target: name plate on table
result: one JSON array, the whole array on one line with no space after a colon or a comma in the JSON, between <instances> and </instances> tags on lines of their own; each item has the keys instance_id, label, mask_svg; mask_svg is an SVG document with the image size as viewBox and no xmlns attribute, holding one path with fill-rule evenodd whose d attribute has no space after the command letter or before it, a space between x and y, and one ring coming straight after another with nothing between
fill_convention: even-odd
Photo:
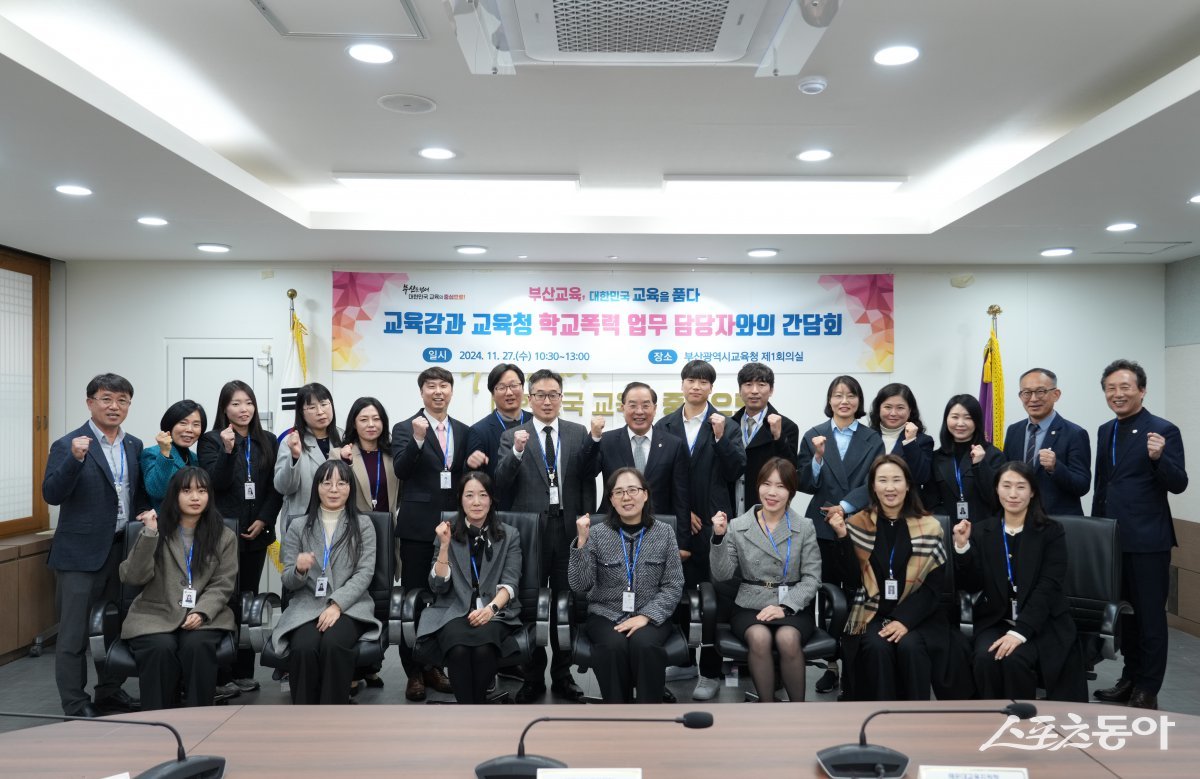
<instances>
[{"instance_id":1,"label":"name plate on table","mask_svg":"<svg viewBox=\"0 0 1200 779\"><path fill-rule=\"evenodd\" d=\"M976 767L964 766L942 766L922 765L919 769L918 779L1029 779L1027 768Z\"/></svg>"},{"instance_id":2,"label":"name plate on table","mask_svg":"<svg viewBox=\"0 0 1200 779\"><path fill-rule=\"evenodd\" d=\"M539 768L537 772L537 779L642 779L642 768Z\"/></svg>"}]
</instances>

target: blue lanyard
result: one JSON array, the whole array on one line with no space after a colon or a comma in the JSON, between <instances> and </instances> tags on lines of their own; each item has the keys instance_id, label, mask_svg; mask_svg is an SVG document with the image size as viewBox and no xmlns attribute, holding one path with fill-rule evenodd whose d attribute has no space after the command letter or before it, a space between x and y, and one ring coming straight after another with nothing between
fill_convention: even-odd
<instances>
[{"instance_id":1,"label":"blue lanyard","mask_svg":"<svg viewBox=\"0 0 1200 779\"><path fill-rule=\"evenodd\" d=\"M328 571L331 549L330 541L325 529L324 523L322 521L322 530L324 542L324 556L322 570L326 575Z\"/></svg>"},{"instance_id":2,"label":"blue lanyard","mask_svg":"<svg viewBox=\"0 0 1200 779\"><path fill-rule=\"evenodd\" d=\"M1008 579L1013 592L1017 592L1017 588L1013 578L1011 559L1008 541L1008 535L1005 529L1004 519L1002 517L1001 522L1001 533L1005 551L1005 560L1007 568Z\"/></svg>"},{"instance_id":3,"label":"blue lanyard","mask_svg":"<svg viewBox=\"0 0 1200 779\"><path fill-rule=\"evenodd\" d=\"M898 544L894 542L891 549L889 557L889 579L894 579L894 559L896 547Z\"/></svg>"},{"instance_id":4,"label":"blue lanyard","mask_svg":"<svg viewBox=\"0 0 1200 779\"><path fill-rule=\"evenodd\" d=\"M180 528L180 533L181 543L186 551L185 564L188 583L188 587L191 588L193 579L192 574L192 563L194 548L194 540L191 546L186 545L182 528Z\"/></svg>"},{"instance_id":5,"label":"blue lanyard","mask_svg":"<svg viewBox=\"0 0 1200 779\"><path fill-rule=\"evenodd\" d=\"M500 424L501 432L505 432L508 428L502 416L497 409L494 414ZM517 425L525 423L525 411L520 410Z\"/></svg>"},{"instance_id":6,"label":"blue lanyard","mask_svg":"<svg viewBox=\"0 0 1200 779\"><path fill-rule=\"evenodd\" d=\"M756 423L755 435L762 426L762 418L765 414L766 409L764 408L757 416L747 416L743 419L752 420ZM742 430L744 445L748 446L749 442L754 437L749 432L749 425L744 425Z\"/></svg>"},{"instance_id":7,"label":"blue lanyard","mask_svg":"<svg viewBox=\"0 0 1200 779\"><path fill-rule=\"evenodd\" d=\"M480 575L478 566L476 562L476 559L472 551L470 554L470 560L475 579L473 583L473 587L477 592L480 579Z\"/></svg>"},{"instance_id":8,"label":"blue lanyard","mask_svg":"<svg viewBox=\"0 0 1200 779\"><path fill-rule=\"evenodd\" d=\"M450 455L453 445L453 436L452 427L449 423L449 416L446 421L439 424L445 424L446 440L446 444L443 450L444 470L450 470L451 457ZM436 421L426 416L434 430L436 436Z\"/></svg>"},{"instance_id":9,"label":"blue lanyard","mask_svg":"<svg viewBox=\"0 0 1200 779\"><path fill-rule=\"evenodd\" d=\"M1111 453L1112 465L1115 469L1116 463L1116 454L1118 430L1120 421L1119 419L1113 422Z\"/></svg>"},{"instance_id":10,"label":"blue lanyard","mask_svg":"<svg viewBox=\"0 0 1200 779\"><path fill-rule=\"evenodd\" d=\"M245 452L246 472L246 480L248 484L253 481L251 463L251 440L248 436L243 439Z\"/></svg>"},{"instance_id":11,"label":"blue lanyard","mask_svg":"<svg viewBox=\"0 0 1200 779\"><path fill-rule=\"evenodd\" d=\"M382 470L381 472L382 456L382 450L376 450L377 460L376 459L375 480L371 485L371 503L373 511L377 503L381 482Z\"/></svg>"},{"instance_id":12,"label":"blue lanyard","mask_svg":"<svg viewBox=\"0 0 1200 779\"><path fill-rule=\"evenodd\" d=\"M114 485L118 493L121 491L124 480L126 461L126 456L122 440L117 445L120 451L120 470L116 476L114 483Z\"/></svg>"},{"instance_id":13,"label":"blue lanyard","mask_svg":"<svg viewBox=\"0 0 1200 779\"><path fill-rule=\"evenodd\" d=\"M553 473L557 473L559 467L561 463L561 436L556 436L554 441L555 455L555 466L551 469L544 447L544 440L539 440L539 447L541 451L541 455L548 474Z\"/></svg>"},{"instance_id":14,"label":"blue lanyard","mask_svg":"<svg viewBox=\"0 0 1200 779\"><path fill-rule=\"evenodd\" d=\"M792 527L790 523L790 510L785 510L785 520L789 533L787 541L787 550L785 558L781 580L785 580L790 562L790 557L792 549ZM771 543L777 555L779 554L778 546L774 540L773 535L766 527L765 520L760 512L761 527Z\"/></svg>"},{"instance_id":15,"label":"blue lanyard","mask_svg":"<svg viewBox=\"0 0 1200 779\"><path fill-rule=\"evenodd\" d=\"M623 533L619 531L618 532L623 553L628 582L628 587L629 591L633 591L634 579L637 562L645 532L644 526L638 534L638 541L631 564L628 551L628 545Z\"/></svg>"},{"instance_id":16,"label":"blue lanyard","mask_svg":"<svg viewBox=\"0 0 1200 779\"><path fill-rule=\"evenodd\" d=\"M960 466L957 458L952 454L952 459L954 464L956 481L959 491L959 497L960 501L965 500L965 496Z\"/></svg>"}]
</instances>

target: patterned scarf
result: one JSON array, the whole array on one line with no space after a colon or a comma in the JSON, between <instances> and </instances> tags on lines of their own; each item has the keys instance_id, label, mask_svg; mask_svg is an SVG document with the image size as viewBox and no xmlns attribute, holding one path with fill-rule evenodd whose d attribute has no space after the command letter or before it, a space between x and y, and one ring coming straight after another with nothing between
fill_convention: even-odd
<instances>
[{"instance_id":1,"label":"patterned scarf","mask_svg":"<svg viewBox=\"0 0 1200 779\"><path fill-rule=\"evenodd\" d=\"M861 635L878 611L881 596L880 587L869 561L876 541L877 519L871 511L862 511L849 518L847 525L862 576L862 586L856 591L845 632L850 635ZM899 600L902 601L923 584L928 575L939 566L945 564L947 559L942 539L942 526L933 515L906 519L911 541L912 553L907 563L902 591Z\"/></svg>"}]
</instances>

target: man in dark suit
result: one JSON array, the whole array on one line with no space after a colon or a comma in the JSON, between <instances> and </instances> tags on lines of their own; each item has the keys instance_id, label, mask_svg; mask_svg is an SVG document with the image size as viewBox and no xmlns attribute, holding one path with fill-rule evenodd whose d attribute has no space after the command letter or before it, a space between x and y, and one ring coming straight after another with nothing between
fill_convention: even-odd
<instances>
[{"instance_id":1,"label":"man in dark suit","mask_svg":"<svg viewBox=\"0 0 1200 779\"><path fill-rule=\"evenodd\" d=\"M677 543L691 542L688 482L688 454L683 440L662 431L654 431L653 426L657 405L657 393L648 385L641 382L630 382L623 391L621 409L627 427L603 433L604 417L593 417L590 436L586 440L580 457L586 464L585 473L592 478L601 473L606 484L612 473L623 467L634 467L641 471L650 486L651 505L655 514L673 514L676 518ZM611 509L609 495L603 494L600 500L600 513L608 513Z\"/></svg>"},{"instance_id":2,"label":"man in dark suit","mask_svg":"<svg viewBox=\"0 0 1200 779\"><path fill-rule=\"evenodd\" d=\"M717 376L714 367L705 361L693 360L684 365L681 375L685 404L658 422L655 429L685 440L689 454L689 514L691 537L680 544L686 587L693 588L702 582L711 580L708 558L712 517L720 512L733 516L735 483L744 472L746 459L738 423L720 413L708 402ZM720 691L721 657L712 646L700 650L699 677L693 696L694 700L711 700ZM718 585L718 595L731 601L736 585L732 589ZM668 669L668 679L681 678L675 669Z\"/></svg>"},{"instance_id":3,"label":"man in dark suit","mask_svg":"<svg viewBox=\"0 0 1200 779\"><path fill-rule=\"evenodd\" d=\"M1100 700L1111 702L1127 701L1131 707L1157 709L1157 695L1165 676L1168 637L1165 607L1168 594L1171 548L1177 545L1167 493L1181 494L1188 484L1181 433L1176 426L1143 408L1147 380L1145 370L1135 362L1117 359L1105 368L1101 383L1107 403L1117 419L1099 427L1092 515L1116 518L1123 555L1123 598L1133 606L1135 614L1122 617L1121 649L1125 659L1122 674L1115 686L1093 693Z\"/></svg>"},{"instance_id":4,"label":"man in dark suit","mask_svg":"<svg viewBox=\"0 0 1200 779\"><path fill-rule=\"evenodd\" d=\"M741 430L746 456L746 467L737 484L735 510L739 515L758 501L755 489L759 473L766 462L775 457L781 457L795 464L799 445L798 425L778 412L769 402L773 392L775 376L772 369L763 363L753 362L744 365L738 373L739 393L744 406L733 415Z\"/></svg>"},{"instance_id":5,"label":"man in dark suit","mask_svg":"<svg viewBox=\"0 0 1200 779\"><path fill-rule=\"evenodd\" d=\"M1010 461L1024 461L1034 470L1041 501L1047 514L1083 515L1080 498L1091 488L1091 456L1089 435L1080 427L1055 412L1055 405L1061 394L1055 373L1047 369L1035 368L1021 374L1019 397L1029 416L1027 420L1014 423L1007 430L1004 449L1005 458Z\"/></svg>"},{"instance_id":6,"label":"man in dark suit","mask_svg":"<svg viewBox=\"0 0 1200 779\"><path fill-rule=\"evenodd\" d=\"M567 575L570 545L575 539L577 518L590 512L595 503L595 478L585 475L579 455L588 432L581 424L560 419L562 400L562 376L542 368L528 377L532 419L502 434L495 473L496 483L512 494L512 511L537 513L545 516L545 533L542 546L543 568L553 593L570 590ZM583 693L570 674L570 646L555 652L551 668L552 692L575 702L583 700ZM546 649L538 648L535 652L523 685L516 697L518 703L531 703L545 692Z\"/></svg>"},{"instance_id":7,"label":"man in dark suit","mask_svg":"<svg viewBox=\"0 0 1200 779\"><path fill-rule=\"evenodd\" d=\"M417 378L424 407L411 417L395 424L391 435L394 470L401 483L396 532L400 544L401 584L406 587L425 587L433 563L435 531L443 511L458 510L454 496L466 462L469 428L463 423L448 416L448 410L453 394L454 376L444 368L432 367L423 371ZM449 681L439 668L422 667L412 659L412 648L402 643L399 652L407 677L406 698L415 701L424 700L427 685L443 693L452 693Z\"/></svg>"},{"instance_id":8,"label":"man in dark suit","mask_svg":"<svg viewBox=\"0 0 1200 779\"><path fill-rule=\"evenodd\" d=\"M506 431L525 423L532 415L523 410L525 374L518 365L502 362L492 369L486 381L496 409L472 425L469 432L467 468L471 470L482 470L494 479L501 435ZM497 510L511 510L512 498L508 491L495 486Z\"/></svg>"},{"instance_id":9,"label":"man in dark suit","mask_svg":"<svg viewBox=\"0 0 1200 779\"><path fill-rule=\"evenodd\" d=\"M52 444L41 491L47 504L60 506L57 526L47 564L56 571L56 599L59 618L55 675L65 715L95 717L112 710L135 710L141 705L121 689L121 677L102 676L96 681L94 703L85 690L87 679L86 649L90 612L96 603L118 600L118 569L125 529L130 518L144 519L151 507L138 469L143 442L122 430L134 392L129 380L112 373L93 377L86 389L90 420Z\"/></svg>"}]
</instances>

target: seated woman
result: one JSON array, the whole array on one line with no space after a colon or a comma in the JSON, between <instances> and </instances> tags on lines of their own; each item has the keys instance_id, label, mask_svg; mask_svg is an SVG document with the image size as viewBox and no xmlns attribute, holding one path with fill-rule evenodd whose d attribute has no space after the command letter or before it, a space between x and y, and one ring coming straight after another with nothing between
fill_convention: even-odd
<instances>
[{"instance_id":1,"label":"seated woman","mask_svg":"<svg viewBox=\"0 0 1200 779\"><path fill-rule=\"evenodd\" d=\"M928 700L932 686L941 698L967 696L968 690L961 685L966 670L940 598L944 585L946 556L940 522L924 510L903 457L889 453L875 459L868 476L869 507L847 519L832 517L829 522L836 536L845 580L855 591L843 641L848 666L854 667L847 698L862 700Z\"/></svg>"},{"instance_id":2,"label":"seated woman","mask_svg":"<svg viewBox=\"0 0 1200 779\"><path fill-rule=\"evenodd\" d=\"M570 551L568 578L571 589L588 600L588 615L584 630L597 649L594 668L605 703L662 703L667 661L664 646L675 627L670 622L681 597L684 578L673 526L655 521L649 499L648 485L642 473L633 467L622 467L611 474L604 488L614 510L594 529L587 514L577 520L577 539Z\"/></svg>"},{"instance_id":3,"label":"seated woman","mask_svg":"<svg viewBox=\"0 0 1200 779\"><path fill-rule=\"evenodd\" d=\"M182 680L185 706L213 705L217 675L216 649L223 633L237 629L229 603L234 591L238 564L237 536L225 526L210 499L211 484L207 472L194 466L179 470L167 483L159 513L146 512L144 528L126 559L120 564L119 575L124 583L144 587L130 607L121 629L121 637L128 641L137 663L143 711L176 707L180 703L179 690Z\"/></svg>"},{"instance_id":4,"label":"seated woman","mask_svg":"<svg viewBox=\"0 0 1200 779\"><path fill-rule=\"evenodd\" d=\"M355 489L350 466L339 459L324 461L314 472L307 514L292 521L284 537L282 583L290 592L290 600L271 636L277 653L288 658L292 701L296 704L348 704L355 670L356 644L360 637L377 638L382 625L374 616L374 604L367 590L374 574L377 543L372 521L355 510Z\"/></svg>"},{"instance_id":5,"label":"seated woman","mask_svg":"<svg viewBox=\"0 0 1200 779\"><path fill-rule=\"evenodd\" d=\"M194 401L185 399L172 404L164 413L160 421L160 431L156 437L157 447L144 447L139 460L144 484L153 509L158 510L172 476L183 468L198 465L197 457L190 449L200 439L207 425L207 419L203 407Z\"/></svg>"},{"instance_id":6,"label":"seated woman","mask_svg":"<svg viewBox=\"0 0 1200 779\"><path fill-rule=\"evenodd\" d=\"M437 599L421 613L414 655L436 667L447 666L456 701L465 704L487 703L487 689L496 675L498 662L520 621L520 605L515 596L522 572L522 556L519 531L496 518L494 489L490 477L479 471L470 471L460 479L457 496L460 509L453 525L444 521L436 527L435 560L428 581Z\"/></svg>"},{"instance_id":7,"label":"seated woman","mask_svg":"<svg viewBox=\"0 0 1200 779\"><path fill-rule=\"evenodd\" d=\"M757 477L758 504L730 522L723 512L714 516L710 564L715 580L741 579L730 624L733 632L742 637L749 650L749 669L761 702L774 701L775 665L773 650L778 651L783 683L791 703L805 700L805 659L802 647L815 630L813 615L806 610L815 597L821 581L822 561L811 519L793 514L788 508L797 491L797 471L790 461L777 457L766 462Z\"/></svg>"},{"instance_id":8,"label":"seated woman","mask_svg":"<svg viewBox=\"0 0 1200 779\"><path fill-rule=\"evenodd\" d=\"M1076 641L1076 629L1062 588L1068 565L1067 541L1062 525L1044 514L1032 469L1021 461L1003 464L996 477L996 490L1003 516L983 522L960 521L954 528L956 585L961 589L981 594L974 607L974 677L979 696L988 699L1034 698L1041 679L1049 700L1087 701L1086 683Z\"/></svg>"}]
</instances>

